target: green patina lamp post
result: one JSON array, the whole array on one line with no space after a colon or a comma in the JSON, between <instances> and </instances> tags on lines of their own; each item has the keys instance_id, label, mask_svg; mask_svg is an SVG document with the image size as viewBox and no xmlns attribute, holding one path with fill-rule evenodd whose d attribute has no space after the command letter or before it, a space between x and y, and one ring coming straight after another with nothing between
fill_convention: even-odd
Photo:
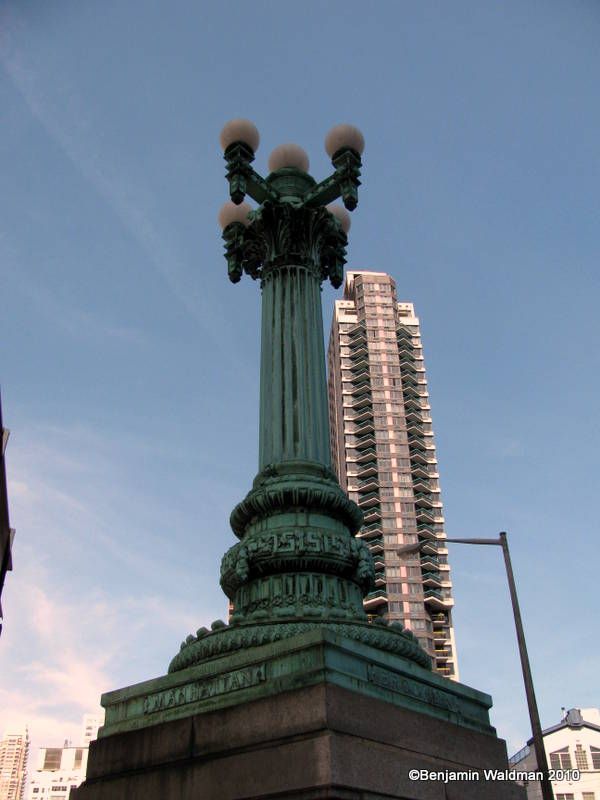
<instances>
[{"instance_id":1,"label":"green patina lamp post","mask_svg":"<svg viewBox=\"0 0 600 800\"><path fill-rule=\"evenodd\" d=\"M407 657L429 668L431 662L410 631L405 631L399 623L369 625L361 600L374 584L373 558L364 542L354 536L362 524L362 512L343 492L331 467L321 300L321 282L328 278L335 288L341 286L350 218L344 207L327 205L340 196L348 210L355 209L364 141L361 132L349 125L339 125L329 132L325 144L335 172L319 184L308 173L308 157L298 145L282 145L274 150L269 160L270 175L264 180L251 166L260 139L256 127L248 120L232 120L221 133L231 199L220 212L230 281L237 283L244 272L261 283L262 299L259 470L249 494L231 513L231 527L241 541L226 553L221 564L221 586L234 606L229 625L213 623L213 630L202 629L187 638L170 666L170 672L186 668L215 655L287 638L319 626ZM247 194L259 204L254 211L243 201Z\"/></svg>"},{"instance_id":2,"label":"green patina lamp post","mask_svg":"<svg viewBox=\"0 0 600 800\"><path fill-rule=\"evenodd\" d=\"M368 623L362 600L374 583L373 559L363 540L357 537L363 514L342 490L331 467L320 288L324 278L341 285L349 219L346 209L327 205L340 196L348 210L356 208L363 140L356 128L340 125L329 133L326 144L335 172L319 184L308 173L308 158L295 144L276 148L269 161L270 174L264 180L250 167L259 141L255 126L236 119L221 132L231 199L220 213L230 280L237 283L244 272L260 282L262 297L259 469L249 493L231 512L231 526L240 541L224 554L219 582L234 608L228 625L220 619L188 636L169 666L169 674L103 694L106 721L91 749L85 784L73 792L79 800L119 800L292 798L419 798L442 795L414 783L415 768L497 768L506 763L506 750L489 724L490 697L431 672L430 659L411 632L383 619ZM451 796L469 800L520 800L521 795L498 784L480 794L476 776L471 784L463 780ZM247 193L259 204L255 211L243 202Z\"/></svg>"}]
</instances>

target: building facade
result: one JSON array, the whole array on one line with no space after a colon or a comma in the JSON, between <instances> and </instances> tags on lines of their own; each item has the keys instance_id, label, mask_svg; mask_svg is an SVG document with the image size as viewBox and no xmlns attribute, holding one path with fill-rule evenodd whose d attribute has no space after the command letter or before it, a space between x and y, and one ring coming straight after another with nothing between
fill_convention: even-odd
<instances>
[{"instance_id":1,"label":"building facade","mask_svg":"<svg viewBox=\"0 0 600 800\"><path fill-rule=\"evenodd\" d=\"M0 800L23 800L27 776L27 766L29 746L29 739L27 730L13 733L9 732L5 733L3 738L0 742Z\"/></svg>"},{"instance_id":2,"label":"building facade","mask_svg":"<svg viewBox=\"0 0 600 800\"><path fill-rule=\"evenodd\" d=\"M3 615L1 599L6 573L12 569L12 546L14 531L10 526L5 461L5 451L9 435L9 431L3 427L1 401L0 399L0 433L1 437L0 448L0 635L2 631Z\"/></svg>"},{"instance_id":3,"label":"building facade","mask_svg":"<svg viewBox=\"0 0 600 800\"><path fill-rule=\"evenodd\" d=\"M600 800L600 709L594 708L574 709L567 711L561 722L543 731L544 745L551 774L552 784L555 800ZM538 769L532 739L521 750L509 759L511 769L526 772L534 772ZM522 785L526 785L528 800L541 800L542 796L540 785L537 781L518 781Z\"/></svg>"},{"instance_id":4,"label":"building facade","mask_svg":"<svg viewBox=\"0 0 600 800\"><path fill-rule=\"evenodd\" d=\"M63 747L43 747L38 750L36 766L31 775L28 793L28 800L67 800L72 790L81 784L85 778L90 742L96 738L98 730L103 721L102 715L94 714L85 714L83 719L81 743L74 747L69 741L65 741Z\"/></svg>"},{"instance_id":5,"label":"building facade","mask_svg":"<svg viewBox=\"0 0 600 800\"><path fill-rule=\"evenodd\" d=\"M332 461L341 485L364 511L364 526L358 534L368 544L375 560L376 586L364 601L367 614L400 621L414 633L433 659L436 670L451 678L458 679L455 644L451 613L453 604L436 454L418 318L411 303L397 301L395 281L383 272L347 272L343 298L335 303L328 352L328 379ZM421 552L398 555L398 546L422 542Z\"/></svg>"}]
</instances>

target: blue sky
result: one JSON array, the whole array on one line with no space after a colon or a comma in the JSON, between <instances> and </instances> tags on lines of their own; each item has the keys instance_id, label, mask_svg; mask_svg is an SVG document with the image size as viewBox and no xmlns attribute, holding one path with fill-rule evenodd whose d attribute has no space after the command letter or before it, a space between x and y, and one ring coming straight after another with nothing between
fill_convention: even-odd
<instances>
[{"instance_id":1,"label":"blue sky","mask_svg":"<svg viewBox=\"0 0 600 800\"><path fill-rule=\"evenodd\" d=\"M0 647L0 729L29 722L35 744L58 744L78 730L82 712L94 709L101 692L162 674L186 634L227 613L217 576L221 555L234 541L228 514L249 488L257 467L259 290L248 278L235 287L228 283L216 213L228 195L217 137L224 122L240 115L254 120L262 135L255 166L265 173L269 151L282 142L296 141L307 150L316 179L330 172L322 141L332 124L351 122L362 128L366 141L360 203L351 224L348 268L386 270L397 280L399 299L413 301L421 320L449 537L509 534L543 726L558 722L561 706L597 706L596 552L598 332L600 6L594 1L521 0L432 2L324 3L228 3L6 0L0 4L0 192L1 371L4 423L12 432L7 454L15 569L7 578L3 601L6 621ZM513 751L530 735L507 588L499 550L455 546L451 554L456 603L455 623L461 680L494 695L493 721ZM326 287L322 293L326 331L337 293Z\"/></svg>"}]
</instances>

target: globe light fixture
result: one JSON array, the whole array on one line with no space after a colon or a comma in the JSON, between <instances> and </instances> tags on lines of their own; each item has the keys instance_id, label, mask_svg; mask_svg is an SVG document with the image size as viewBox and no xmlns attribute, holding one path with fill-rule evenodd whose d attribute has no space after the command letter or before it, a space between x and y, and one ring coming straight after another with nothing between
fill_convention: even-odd
<instances>
[{"instance_id":1,"label":"globe light fixture","mask_svg":"<svg viewBox=\"0 0 600 800\"><path fill-rule=\"evenodd\" d=\"M327 210L337 219L341 226L343 231L347 234L351 226L351 217L347 210L343 207L337 204L331 204L326 206Z\"/></svg>"},{"instance_id":2,"label":"globe light fixture","mask_svg":"<svg viewBox=\"0 0 600 800\"><path fill-rule=\"evenodd\" d=\"M254 153L258 148L260 140L260 136L257 128L250 120L238 118L229 121L223 128L220 135L220 143L224 152L231 144L238 143L243 143Z\"/></svg>"},{"instance_id":3,"label":"globe light fixture","mask_svg":"<svg viewBox=\"0 0 600 800\"><path fill-rule=\"evenodd\" d=\"M219 226L224 229L229 225L235 223L240 223L245 226L249 225L250 221L247 215L252 211L251 206L247 203L243 202L238 206L228 200L221 208L218 215Z\"/></svg>"},{"instance_id":4,"label":"globe light fixture","mask_svg":"<svg viewBox=\"0 0 600 800\"><path fill-rule=\"evenodd\" d=\"M348 149L352 150L361 156L365 145L364 138L360 130L354 126L346 124L342 124L334 127L329 131L325 139L325 150L332 159L337 152Z\"/></svg>"},{"instance_id":5,"label":"globe light fixture","mask_svg":"<svg viewBox=\"0 0 600 800\"><path fill-rule=\"evenodd\" d=\"M269 170L273 172L283 168L293 168L298 169L304 172L308 172L309 166L308 154L297 144L289 143L280 145L273 150L269 157L268 166Z\"/></svg>"}]
</instances>

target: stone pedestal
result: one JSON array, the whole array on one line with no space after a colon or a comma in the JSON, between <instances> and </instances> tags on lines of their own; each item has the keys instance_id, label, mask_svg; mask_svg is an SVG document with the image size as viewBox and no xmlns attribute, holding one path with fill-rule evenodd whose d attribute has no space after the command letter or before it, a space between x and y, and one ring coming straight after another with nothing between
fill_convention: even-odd
<instances>
[{"instance_id":1,"label":"stone pedestal","mask_svg":"<svg viewBox=\"0 0 600 800\"><path fill-rule=\"evenodd\" d=\"M86 782L70 796L75 800L247 800L262 798L361 800L522 800L524 791L511 782L485 779L482 770L507 769L506 747L489 724L490 697L431 672L409 661L320 628L292 638L251 649L102 696L108 717L99 739L91 744ZM411 778L411 770L443 773L434 779Z\"/></svg>"}]
</instances>

